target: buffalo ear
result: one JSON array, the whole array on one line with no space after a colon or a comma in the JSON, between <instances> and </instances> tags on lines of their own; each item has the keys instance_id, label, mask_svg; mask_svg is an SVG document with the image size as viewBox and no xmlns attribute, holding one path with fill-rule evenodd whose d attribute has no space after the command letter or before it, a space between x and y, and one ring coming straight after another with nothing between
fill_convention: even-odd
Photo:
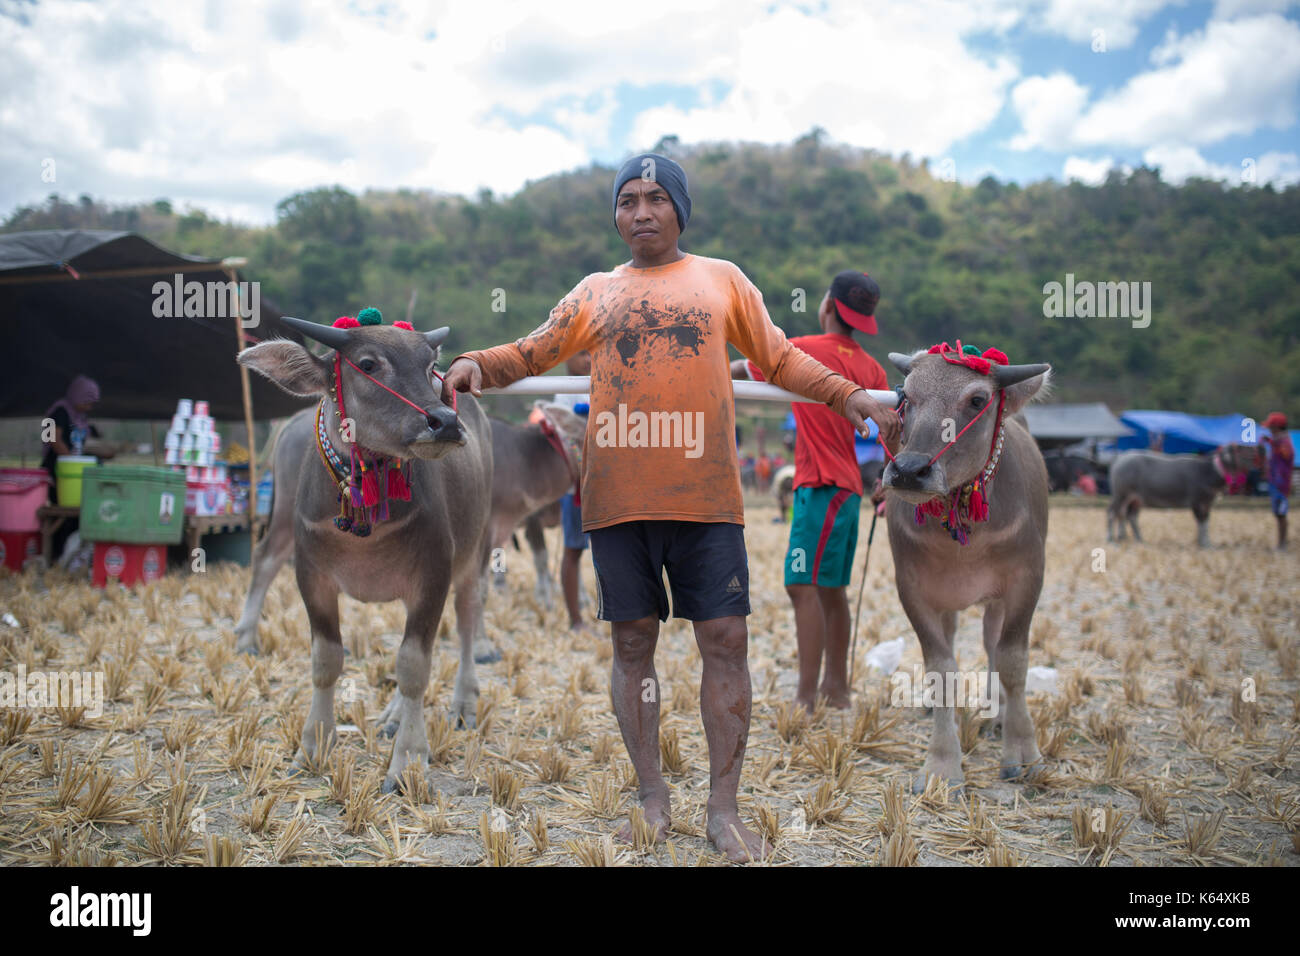
<instances>
[{"instance_id":1,"label":"buffalo ear","mask_svg":"<svg viewBox=\"0 0 1300 956\"><path fill-rule=\"evenodd\" d=\"M1018 378L1015 383L1004 387L1006 396L1005 413L1011 415L1018 414L1031 400L1045 398L1050 390L1051 365L1044 365L1030 366L1011 366L1006 368L1020 370L1040 370L1036 372L1031 371L1028 377ZM995 372L999 367L995 365Z\"/></svg>"},{"instance_id":2,"label":"buffalo ear","mask_svg":"<svg viewBox=\"0 0 1300 956\"><path fill-rule=\"evenodd\" d=\"M913 356L895 352L890 352L888 357L892 364L901 372L905 375L910 374Z\"/></svg>"},{"instance_id":3,"label":"buffalo ear","mask_svg":"<svg viewBox=\"0 0 1300 956\"><path fill-rule=\"evenodd\" d=\"M329 385L329 366L325 361L314 356L302 346L289 340L271 340L241 351L236 358L239 364L252 369L274 382L289 394L305 397L314 397L325 394Z\"/></svg>"}]
</instances>

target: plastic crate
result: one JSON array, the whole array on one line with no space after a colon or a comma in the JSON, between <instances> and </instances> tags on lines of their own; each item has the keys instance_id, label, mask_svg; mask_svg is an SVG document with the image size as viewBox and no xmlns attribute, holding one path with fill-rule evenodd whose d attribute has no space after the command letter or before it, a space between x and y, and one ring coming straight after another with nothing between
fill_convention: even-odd
<instances>
[{"instance_id":1,"label":"plastic crate","mask_svg":"<svg viewBox=\"0 0 1300 956\"><path fill-rule=\"evenodd\" d=\"M167 548L159 545L102 542L95 542L92 570L92 586L100 588L105 587L110 579L129 587L139 583L149 583L162 577L167 571Z\"/></svg>"},{"instance_id":2,"label":"plastic crate","mask_svg":"<svg viewBox=\"0 0 1300 956\"><path fill-rule=\"evenodd\" d=\"M184 473L165 468L142 466L97 466L84 470L79 534L83 540L98 542L175 544L182 540L186 497L186 482Z\"/></svg>"}]
</instances>

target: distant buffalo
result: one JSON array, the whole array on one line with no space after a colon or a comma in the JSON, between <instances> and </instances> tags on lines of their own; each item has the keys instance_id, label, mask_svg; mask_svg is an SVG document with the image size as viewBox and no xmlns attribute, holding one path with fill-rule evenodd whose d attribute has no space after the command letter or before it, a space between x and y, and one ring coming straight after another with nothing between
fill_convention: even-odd
<instances>
[{"instance_id":1,"label":"distant buffalo","mask_svg":"<svg viewBox=\"0 0 1300 956\"><path fill-rule=\"evenodd\" d=\"M1141 507L1166 508L1190 507L1197 522L1199 547L1209 547L1208 520L1210 507L1217 493L1227 486L1227 475L1242 475L1257 465L1258 449L1253 446L1228 445L1220 447L1210 456L1170 455L1149 451L1129 451L1119 455L1111 466L1110 477L1112 496L1107 515L1107 540L1115 540L1114 527L1118 522L1118 540L1125 540L1125 520L1129 524L1136 539L1141 542L1136 515Z\"/></svg>"}]
</instances>

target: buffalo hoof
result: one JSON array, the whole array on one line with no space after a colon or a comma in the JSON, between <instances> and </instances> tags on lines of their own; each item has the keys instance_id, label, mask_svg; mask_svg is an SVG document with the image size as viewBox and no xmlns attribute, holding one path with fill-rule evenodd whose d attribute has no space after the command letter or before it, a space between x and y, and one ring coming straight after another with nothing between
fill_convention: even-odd
<instances>
[{"instance_id":1,"label":"buffalo hoof","mask_svg":"<svg viewBox=\"0 0 1300 956\"><path fill-rule=\"evenodd\" d=\"M495 663L502 659L502 653L498 648L493 648L489 651L475 654L474 659L475 664L482 665Z\"/></svg>"},{"instance_id":2,"label":"buffalo hoof","mask_svg":"<svg viewBox=\"0 0 1300 956\"><path fill-rule=\"evenodd\" d=\"M260 648L257 639L250 639L246 640L242 639L236 643L235 654L245 654L256 657L260 655Z\"/></svg>"},{"instance_id":3,"label":"buffalo hoof","mask_svg":"<svg viewBox=\"0 0 1300 956\"><path fill-rule=\"evenodd\" d=\"M380 788L381 794L387 795L388 794L398 793L401 791L400 780L386 777L382 783Z\"/></svg>"},{"instance_id":4,"label":"buffalo hoof","mask_svg":"<svg viewBox=\"0 0 1300 956\"><path fill-rule=\"evenodd\" d=\"M476 727L476 716L473 712L465 713L459 710L454 709L448 713L448 719L452 722L454 729L474 730Z\"/></svg>"},{"instance_id":5,"label":"buffalo hoof","mask_svg":"<svg viewBox=\"0 0 1300 956\"><path fill-rule=\"evenodd\" d=\"M385 738L391 738L395 736L400 726L400 721L396 720L393 720L382 725L381 732Z\"/></svg>"},{"instance_id":6,"label":"buffalo hoof","mask_svg":"<svg viewBox=\"0 0 1300 956\"><path fill-rule=\"evenodd\" d=\"M1029 783L1041 777L1045 768L1042 762L1038 761L1034 763L1024 764L1017 763L1004 765L1000 768L999 775L1002 780Z\"/></svg>"}]
</instances>

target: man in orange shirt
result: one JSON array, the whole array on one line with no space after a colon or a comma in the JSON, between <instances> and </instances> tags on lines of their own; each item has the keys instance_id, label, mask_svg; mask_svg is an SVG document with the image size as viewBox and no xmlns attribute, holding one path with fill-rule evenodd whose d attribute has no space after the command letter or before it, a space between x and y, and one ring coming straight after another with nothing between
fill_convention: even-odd
<instances>
[{"instance_id":1,"label":"man in orange shirt","mask_svg":"<svg viewBox=\"0 0 1300 956\"><path fill-rule=\"evenodd\" d=\"M676 616L691 620L703 663L700 697L710 763L707 835L717 849L735 862L765 857L772 849L740 820L736 797L750 719L751 693L747 657L748 571L743 534L743 505L734 437L734 407L726 345L733 344L778 385L829 404L861 431L870 416L895 443L901 429L896 413L792 346L768 316L759 292L734 263L682 253L677 242L691 212L685 173L675 162L653 153L628 159L616 177L613 194L615 225L632 253L631 262L581 280L537 330L516 342L466 354L451 363L443 384L447 401L453 389L475 393L547 371L582 349L591 351L591 403L582 471L583 530L589 532L599 598L598 617L611 623L613 647L612 702L630 758L637 772L646 824L654 840L664 840L670 825L670 798L660 767L659 684L653 661L660 623L670 610L661 575L667 570Z\"/></svg>"},{"instance_id":2,"label":"man in orange shirt","mask_svg":"<svg viewBox=\"0 0 1300 956\"><path fill-rule=\"evenodd\" d=\"M826 661L820 692L834 708L850 707L847 660L850 640L850 617L847 592L856 545L863 484L855 450L853 426L825 407L806 403L793 403L796 426L794 501L784 579L795 613L799 668L798 702L812 713L816 702L819 672ZM852 336L854 329L873 336L877 329L873 313L881 292L874 278L848 269L836 275L819 308L818 319L824 334L798 337L789 342L865 389L888 389L887 377L881 366L864 351ZM732 364L733 377L764 380L762 370L752 362L739 360Z\"/></svg>"}]
</instances>

